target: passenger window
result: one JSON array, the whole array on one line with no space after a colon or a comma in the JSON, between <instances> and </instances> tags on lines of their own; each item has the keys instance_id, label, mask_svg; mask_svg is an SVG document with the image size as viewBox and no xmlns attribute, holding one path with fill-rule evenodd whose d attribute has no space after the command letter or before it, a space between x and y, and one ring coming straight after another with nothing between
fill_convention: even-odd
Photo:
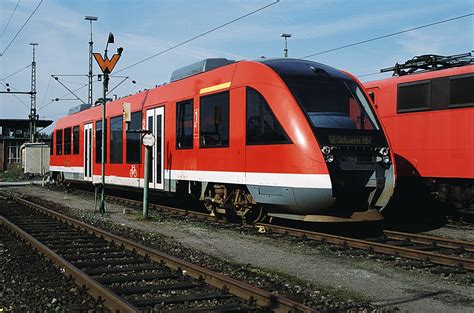
<instances>
[{"instance_id":1,"label":"passenger window","mask_svg":"<svg viewBox=\"0 0 474 313\"><path fill-rule=\"evenodd\" d=\"M74 128L73 126L73 154L79 154L79 144L80 128L79 126L75 126Z\"/></svg>"},{"instance_id":2,"label":"passenger window","mask_svg":"<svg viewBox=\"0 0 474 313\"><path fill-rule=\"evenodd\" d=\"M398 113L418 111L425 110L430 110L431 92L431 81L421 81L413 83L398 84L397 107L397 111Z\"/></svg>"},{"instance_id":3,"label":"passenger window","mask_svg":"<svg viewBox=\"0 0 474 313\"><path fill-rule=\"evenodd\" d=\"M176 106L176 149L182 149L193 148L193 100L188 100L177 103Z\"/></svg>"},{"instance_id":4,"label":"passenger window","mask_svg":"<svg viewBox=\"0 0 474 313\"><path fill-rule=\"evenodd\" d=\"M200 148L217 147L225 147L229 146L229 91L228 91L206 96L200 97Z\"/></svg>"},{"instance_id":5,"label":"passenger window","mask_svg":"<svg viewBox=\"0 0 474 313\"><path fill-rule=\"evenodd\" d=\"M141 146L140 133L134 133L126 132L126 160L127 164L134 164L141 163L141 155L142 151ZM142 112L133 112L131 115L131 121L129 125L129 130L140 130L142 127Z\"/></svg>"},{"instance_id":6,"label":"passenger window","mask_svg":"<svg viewBox=\"0 0 474 313\"><path fill-rule=\"evenodd\" d=\"M121 164L123 157L122 158L123 150L122 151L123 144L123 116L121 115L110 119L110 164Z\"/></svg>"},{"instance_id":7,"label":"passenger window","mask_svg":"<svg viewBox=\"0 0 474 313\"><path fill-rule=\"evenodd\" d=\"M63 130L56 130L56 154L58 155L62 155L62 140Z\"/></svg>"},{"instance_id":8,"label":"passenger window","mask_svg":"<svg viewBox=\"0 0 474 313\"><path fill-rule=\"evenodd\" d=\"M96 124L96 133L95 131L96 139L95 137L96 145L96 163L101 164L102 162L101 154L102 152L102 121L97 121ZM105 143L108 143L107 142L107 130L105 126ZM104 150L105 154L106 156L107 154L107 144L105 144ZM107 158L105 158L104 163L106 163ZM105 124L106 126L107 124L107 120Z\"/></svg>"},{"instance_id":9,"label":"passenger window","mask_svg":"<svg viewBox=\"0 0 474 313\"><path fill-rule=\"evenodd\" d=\"M64 129L64 155L70 155L71 153L71 129L70 127Z\"/></svg>"},{"instance_id":10,"label":"passenger window","mask_svg":"<svg viewBox=\"0 0 474 313\"><path fill-rule=\"evenodd\" d=\"M255 89L248 87L246 89L246 141L247 145L282 144L292 143L274 115L264 97Z\"/></svg>"},{"instance_id":11,"label":"passenger window","mask_svg":"<svg viewBox=\"0 0 474 313\"><path fill-rule=\"evenodd\" d=\"M474 76L462 76L458 77L450 77L449 103L449 107L470 106L474 105Z\"/></svg>"}]
</instances>

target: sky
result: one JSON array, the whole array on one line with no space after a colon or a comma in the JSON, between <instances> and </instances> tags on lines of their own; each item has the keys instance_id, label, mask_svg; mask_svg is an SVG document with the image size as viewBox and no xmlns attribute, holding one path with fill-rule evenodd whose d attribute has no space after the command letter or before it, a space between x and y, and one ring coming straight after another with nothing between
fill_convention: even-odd
<instances>
[{"instance_id":1,"label":"sky","mask_svg":"<svg viewBox=\"0 0 474 313\"><path fill-rule=\"evenodd\" d=\"M140 64L122 71L126 67L183 41L273 2L274 0L98 0L44 0L15 40L11 41L41 0L0 0L0 7L0 84L0 91L6 91L6 82L13 91L30 91L32 51L31 42L36 42L37 82L37 108L41 119L56 120L65 115L70 108L79 104L51 75L82 75L59 77L71 91L87 84L90 25L83 19L86 15L99 17L93 24L94 51L103 53L109 32L114 33L115 43L109 45L109 55L119 47L124 47L122 56L112 74L129 77L112 92L120 97L167 82L173 70L206 58L221 57L238 60L283 56L284 41L280 33L289 33L293 36L288 41L289 57L297 58L360 41L474 12L474 0L400 0L396 1L380 0L281 0L274 5L200 38ZM364 81L389 77L390 73L363 76L423 54L450 55L474 51L474 16L308 58L352 73ZM0 94L0 118L28 118L30 102L29 95L8 95ZM94 99L98 98L102 92L102 83L97 81L94 85ZM87 103L87 86L76 92L77 96ZM112 77L109 90L122 81L120 77ZM95 61L93 67L94 74L100 73ZM19 73L7 78L11 74L22 69ZM55 98L65 99L60 101L51 101Z\"/></svg>"}]
</instances>

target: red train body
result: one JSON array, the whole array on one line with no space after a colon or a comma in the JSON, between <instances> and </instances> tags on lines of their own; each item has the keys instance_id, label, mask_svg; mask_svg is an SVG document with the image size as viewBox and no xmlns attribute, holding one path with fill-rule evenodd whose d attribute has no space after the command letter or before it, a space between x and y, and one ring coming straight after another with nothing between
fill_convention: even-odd
<instances>
[{"instance_id":1,"label":"red train body","mask_svg":"<svg viewBox=\"0 0 474 313\"><path fill-rule=\"evenodd\" d=\"M365 83L366 90L373 99L380 117L394 149L399 187L403 189L405 197L411 197L404 192L420 195L427 188L441 200L455 204L457 208L469 206L473 199L474 177L474 64L407 75Z\"/></svg>"},{"instance_id":2,"label":"red train body","mask_svg":"<svg viewBox=\"0 0 474 313\"><path fill-rule=\"evenodd\" d=\"M143 188L144 167L143 160L144 149L137 134L126 132L122 116L123 103L130 103L132 114L131 129L149 129L158 140L152 150L150 173L150 188L161 192L190 194L203 201L210 211L247 217L259 215L263 210L271 216L309 221L379 220L378 211L384 208L392 194L395 180L391 149L372 107L360 83L354 77L324 65L308 61L284 59L233 62L223 59L209 59L174 72L171 83L107 103L106 152L106 184ZM53 137L54 147L50 160L50 170L56 178L99 183L101 173L100 154L101 106L96 106L60 119L56 124Z\"/></svg>"}]
</instances>

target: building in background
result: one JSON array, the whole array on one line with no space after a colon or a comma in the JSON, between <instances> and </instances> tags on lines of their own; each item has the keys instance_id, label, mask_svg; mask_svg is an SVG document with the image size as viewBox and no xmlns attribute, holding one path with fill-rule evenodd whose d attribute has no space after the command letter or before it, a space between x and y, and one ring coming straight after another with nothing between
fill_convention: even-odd
<instances>
[{"instance_id":1,"label":"building in background","mask_svg":"<svg viewBox=\"0 0 474 313\"><path fill-rule=\"evenodd\" d=\"M0 119L0 172L6 171L21 165L21 153L20 147L29 141L29 119ZM47 127L54 122L50 120L37 120L37 129L40 130ZM49 145L50 137L43 139L44 143Z\"/></svg>"}]
</instances>

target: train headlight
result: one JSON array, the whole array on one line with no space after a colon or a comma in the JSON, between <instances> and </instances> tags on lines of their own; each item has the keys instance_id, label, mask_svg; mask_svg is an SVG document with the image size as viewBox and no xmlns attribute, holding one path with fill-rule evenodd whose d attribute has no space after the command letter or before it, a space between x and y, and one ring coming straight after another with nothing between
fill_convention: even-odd
<instances>
[{"instance_id":1,"label":"train headlight","mask_svg":"<svg viewBox=\"0 0 474 313\"><path fill-rule=\"evenodd\" d=\"M326 162L330 163L334 161L334 155L330 154L329 153L326 157Z\"/></svg>"},{"instance_id":2,"label":"train headlight","mask_svg":"<svg viewBox=\"0 0 474 313\"><path fill-rule=\"evenodd\" d=\"M325 155L329 155L332 149L330 148L332 147L327 146L323 146L321 149L322 153Z\"/></svg>"},{"instance_id":3,"label":"train headlight","mask_svg":"<svg viewBox=\"0 0 474 313\"><path fill-rule=\"evenodd\" d=\"M385 147L381 148L380 147L379 153L383 156L388 156L389 152L389 148Z\"/></svg>"}]
</instances>

